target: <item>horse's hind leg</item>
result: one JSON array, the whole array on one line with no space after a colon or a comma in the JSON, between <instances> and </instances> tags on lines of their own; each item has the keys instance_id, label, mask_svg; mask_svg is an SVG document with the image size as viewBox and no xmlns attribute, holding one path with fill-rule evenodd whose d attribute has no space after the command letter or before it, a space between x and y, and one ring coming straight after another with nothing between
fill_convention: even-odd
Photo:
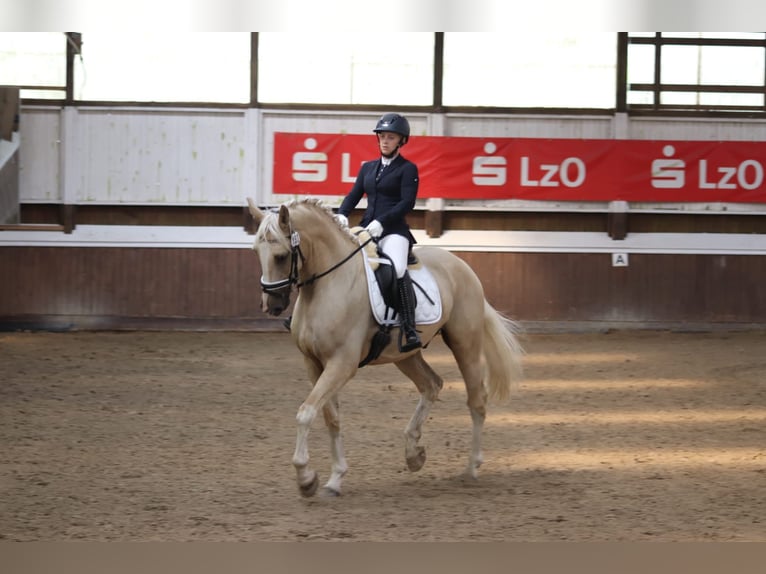
<instances>
[{"instance_id":1,"label":"horse's hind leg","mask_svg":"<svg viewBox=\"0 0 766 574\"><path fill-rule=\"evenodd\" d=\"M482 438L483 428L486 416L487 393L483 383L483 372L481 360L481 335L460 331L460 336L451 336L447 333L443 333L443 339L451 350L463 377L467 393L467 403L472 421L472 442L466 474L475 479L478 475L478 469L483 462L482 445Z\"/></svg>"},{"instance_id":2,"label":"horse's hind leg","mask_svg":"<svg viewBox=\"0 0 766 574\"><path fill-rule=\"evenodd\" d=\"M443 385L443 379L424 361L421 351L395 364L400 371L413 381L420 393L420 398L417 406L405 430L405 456L408 469L414 472L420 470L426 461L425 447L418 445L422 433L422 425L427 418L431 408L436 400Z\"/></svg>"}]
</instances>

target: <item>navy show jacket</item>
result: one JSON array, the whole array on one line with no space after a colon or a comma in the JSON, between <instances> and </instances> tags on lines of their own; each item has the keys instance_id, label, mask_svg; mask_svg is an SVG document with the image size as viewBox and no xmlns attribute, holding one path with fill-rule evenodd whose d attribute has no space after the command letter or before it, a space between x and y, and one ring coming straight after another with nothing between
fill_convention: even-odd
<instances>
[{"instance_id":1,"label":"navy show jacket","mask_svg":"<svg viewBox=\"0 0 766 574\"><path fill-rule=\"evenodd\" d=\"M399 155L382 172L376 183L376 175L382 163L380 159L365 162L361 167L354 184L337 212L347 217L366 193L367 199L367 207L360 225L365 226L377 219L383 226L383 235L398 234L407 237L411 243L416 243L405 217L414 208L419 184L418 169L414 163Z\"/></svg>"}]
</instances>

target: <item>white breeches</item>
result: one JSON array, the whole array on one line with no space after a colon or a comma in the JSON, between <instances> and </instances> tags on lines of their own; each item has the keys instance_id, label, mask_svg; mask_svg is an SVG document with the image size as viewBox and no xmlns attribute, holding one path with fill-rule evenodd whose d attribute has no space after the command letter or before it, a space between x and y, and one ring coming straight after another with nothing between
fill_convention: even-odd
<instances>
[{"instance_id":1,"label":"white breeches","mask_svg":"<svg viewBox=\"0 0 766 574\"><path fill-rule=\"evenodd\" d=\"M379 241L379 246L382 251L391 258L394 266L397 278L402 278L407 269L407 263L410 244L408 238L401 235L392 234L384 237Z\"/></svg>"}]
</instances>

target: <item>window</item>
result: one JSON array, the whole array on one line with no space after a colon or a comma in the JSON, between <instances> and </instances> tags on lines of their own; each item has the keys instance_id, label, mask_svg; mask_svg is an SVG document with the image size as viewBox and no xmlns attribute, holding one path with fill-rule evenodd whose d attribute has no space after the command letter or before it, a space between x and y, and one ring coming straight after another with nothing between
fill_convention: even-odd
<instances>
[{"instance_id":1,"label":"window","mask_svg":"<svg viewBox=\"0 0 766 574\"><path fill-rule=\"evenodd\" d=\"M465 106L553 108L614 108L616 100L615 86L616 82L617 35L613 33L594 33L572 34L536 33L445 33L443 103L448 106Z\"/></svg>"},{"instance_id":2,"label":"window","mask_svg":"<svg viewBox=\"0 0 766 574\"><path fill-rule=\"evenodd\" d=\"M60 32L51 33L0 33L0 85L10 85L22 87L20 94L22 98L64 99L66 95L66 50L67 38L65 34Z\"/></svg>"},{"instance_id":3,"label":"window","mask_svg":"<svg viewBox=\"0 0 766 574\"><path fill-rule=\"evenodd\" d=\"M87 32L82 35L82 61L75 59L75 100L86 100L154 102L209 102L248 103L250 99L250 33Z\"/></svg>"},{"instance_id":4,"label":"window","mask_svg":"<svg viewBox=\"0 0 766 574\"><path fill-rule=\"evenodd\" d=\"M628 40L628 88L627 101L629 109L715 111L766 112L766 33L668 33L664 32L649 35L630 33Z\"/></svg>"},{"instance_id":5,"label":"window","mask_svg":"<svg viewBox=\"0 0 766 574\"><path fill-rule=\"evenodd\" d=\"M431 105L433 100L434 33L388 33L384 34L356 33L333 34L329 33L269 33L259 32L258 100L263 103L350 104L387 105Z\"/></svg>"},{"instance_id":6,"label":"window","mask_svg":"<svg viewBox=\"0 0 766 574\"><path fill-rule=\"evenodd\" d=\"M20 85L22 98L98 102L251 104L253 85L259 90L254 101L266 105L304 105L320 109L332 106L409 106L438 111L477 108L497 112L515 109L557 112L561 110L618 110L632 113L739 114L766 116L766 33L643 32L529 33L391 33L381 37L366 33L271 33L83 32L81 50L72 60L68 46L76 47L65 33L0 33L0 85ZM251 62L252 40L257 40L257 62Z\"/></svg>"}]
</instances>

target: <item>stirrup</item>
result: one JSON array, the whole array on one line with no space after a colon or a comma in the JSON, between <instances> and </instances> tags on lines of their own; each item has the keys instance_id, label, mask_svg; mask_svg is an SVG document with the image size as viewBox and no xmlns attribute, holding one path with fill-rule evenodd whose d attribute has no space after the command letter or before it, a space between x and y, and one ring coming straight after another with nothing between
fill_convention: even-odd
<instances>
[{"instance_id":1,"label":"stirrup","mask_svg":"<svg viewBox=\"0 0 766 574\"><path fill-rule=\"evenodd\" d=\"M405 328L402 324L400 328L398 343L399 349L402 353L411 351L422 347L422 343L417 333L414 329L408 333L405 333Z\"/></svg>"}]
</instances>

